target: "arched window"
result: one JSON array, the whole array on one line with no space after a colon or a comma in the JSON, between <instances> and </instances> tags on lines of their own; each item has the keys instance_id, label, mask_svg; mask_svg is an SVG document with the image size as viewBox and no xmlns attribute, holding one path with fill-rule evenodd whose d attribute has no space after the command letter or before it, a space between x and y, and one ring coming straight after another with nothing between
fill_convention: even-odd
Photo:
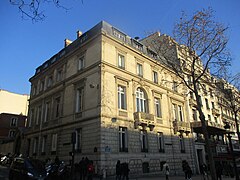
<instances>
[{"instance_id":1,"label":"arched window","mask_svg":"<svg viewBox=\"0 0 240 180\"><path fill-rule=\"evenodd\" d=\"M137 112L147 112L147 99L146 94L141 88L137 88L136 93L136 108Z\"/></svg>"}]
</instances>

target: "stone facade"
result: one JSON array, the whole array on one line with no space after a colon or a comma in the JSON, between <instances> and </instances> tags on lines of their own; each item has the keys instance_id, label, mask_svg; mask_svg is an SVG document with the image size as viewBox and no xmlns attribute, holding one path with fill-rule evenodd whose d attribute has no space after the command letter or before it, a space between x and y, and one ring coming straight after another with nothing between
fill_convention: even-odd
<instances>
[{"instance_id":1,"label":"stone facade","mask_svg":"<svg viewBox=\"0 0 240 180\"><path fill-rule=\"evenodd\" d=\"M181 161L187 160L195 173L197 159L190 123L192 116L189 105L189 99L186 95L186 89L181 85L175 86L174 81L181 82L173 72L158 61L159 56L146 46L105 22L101 22L87 32L77 36L76 40L67 44L65 48L38 67L35 74L30 80L32 86L29 104L28 131L25 137L25 145L22 150L27 155L42 159L50 158L54 159L57 154L62 160L69 161L72 157L68 155L74 147L75 162L79 162L82 157L87 157L94 161L97 173L102 174L106 169L107 175L115 175L115 167L117 160L129 163L130 173L134 174L151 173L163 173L161 168L164 162L168 163L173 174L182 174ZM72 146L72 135L76 137L76 143Z\"/></svg>"}]
</instances>

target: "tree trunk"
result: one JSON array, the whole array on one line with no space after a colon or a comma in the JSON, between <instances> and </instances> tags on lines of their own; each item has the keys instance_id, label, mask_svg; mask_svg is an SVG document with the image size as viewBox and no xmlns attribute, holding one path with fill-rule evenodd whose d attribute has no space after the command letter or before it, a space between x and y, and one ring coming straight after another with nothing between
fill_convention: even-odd
<instances>
[{"instance_id":1,"label":"tree trunk","mask_svg":"<svg viewBox=\"0 0 240 180\"><path fill-rule=\"evenodd\" d=\"M204 114L202 110L202 106L201 102L200 97L198 94L198 92L195 92L197 104L197 108L200 115L201 125L202 123L202 130L204 137L205 141L205 145L208 156L208 160L210 171L211 176L212 180L217 180L216 174L215 165L212 152L210 145L209 134L208 132L206 123Z\"/></svg>"}]
</instances>

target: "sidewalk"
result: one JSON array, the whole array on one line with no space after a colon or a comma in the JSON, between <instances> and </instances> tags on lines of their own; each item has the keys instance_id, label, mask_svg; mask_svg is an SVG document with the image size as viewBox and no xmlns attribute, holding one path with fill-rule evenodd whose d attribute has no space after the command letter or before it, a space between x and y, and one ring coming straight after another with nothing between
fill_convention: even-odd
<instances>
[{"instance_id":1,"label":"sidewalk","mask_svg":"<svg viewBox=\"0 0 240 180\"><path fill-rule=\"evenodd\" d=\"M136 177L132 177L130 176L129 180L165 180L165 177L163 176L152 176ZM185 180L185 177L183 176L171 176L170 175L169 180ZM200 175L194 175L193 177L192 175L192 180L203 180L202 176ZM223 177L222 176L222 180L235 180L235 178ZM115 180L115 177L109 177L105 180ZM210 176L208 180L212 180L210 178ZM93 179L96 180L98 179Z\"/></svg>"}]
</instances>

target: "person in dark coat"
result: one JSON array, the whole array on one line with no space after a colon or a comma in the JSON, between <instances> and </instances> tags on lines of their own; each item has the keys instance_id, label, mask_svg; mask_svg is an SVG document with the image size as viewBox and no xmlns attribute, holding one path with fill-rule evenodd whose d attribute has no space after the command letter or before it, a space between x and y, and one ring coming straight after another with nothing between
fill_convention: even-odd
<instances>
[{"instance_id":1,"label":"person in dark coat","mask_svg":"<svg viewBox=\"0 0 240 180\"><path fill-rule=\"evenodd\" d=\"M120 160L118 160L116 166L116 180L121 180L121 167Z\"/></svg>"},{"instance_id":2,"label":"person in dark coat","mask_svg":"<svg viewBox=\"0 0 240 180\"><path fill-rule=\"evenodd\" d=\"M222 180L222 173L223 169L221 163L219 162L218 161L215 165L217 177L217 180L220 179L218 180Z\"/></svg>"},{"instance_id":3,"label":"person in dark coat","mask_svg":"<svg viewBox=\"0 0 240 180\"><path fill-rule=\"evenodd\" d=\"M185 179L187 180L191 180L192 172L191 168L186 160L183 160L182 163L182 168L184 172L185 176Z\"/></svg>"},{"instance_id":4,"label":"person in dark coat","mask_svg":"<svg viewBox=\"0 0 240 180\"><path fill-rule=\"evenodd\" d=\"M80 176L80 180L84 180L84 158L82 158L79 163L79 170Z\"/></svg>"}]
</instances>

